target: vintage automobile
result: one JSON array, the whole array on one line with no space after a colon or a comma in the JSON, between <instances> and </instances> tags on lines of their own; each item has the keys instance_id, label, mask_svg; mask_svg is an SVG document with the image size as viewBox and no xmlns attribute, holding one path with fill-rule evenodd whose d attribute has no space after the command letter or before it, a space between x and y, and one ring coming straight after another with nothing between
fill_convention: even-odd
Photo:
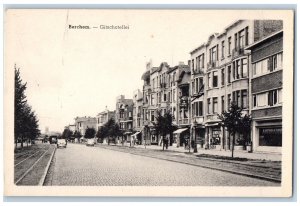
<instances>
[{"instance_id":1,"label":"vintage automobile","mask_svg":"<svg viewBox=\"0 0 300 206\"><path fill-rule=\"evenodd\" d=\"M92 139L87 139L86 146L94 146L95 145L95 141L94 138L90 138Z\"/></svg>"},{"instance_id":2,"label":"vintage automobile","mask_svg":"<svg viewBox=\"0 0 300 206\"><path fill-rule=\"evenodd\" d=\"M66 148L67 147L67 143L66 139L61 138L57 140L57 148L62 147Z\"/></svg>"},{"instance_id":3,"label":"vintage automobile","mask_svg":"<svg viewBox=\"0 0 300 206\"><path fill-rule=\"evenodd\" d=\"M57 142L58 136L54 135L53 135L49 137L49 140L50 144L57 144Z\"/></svg>"}]
</instances>

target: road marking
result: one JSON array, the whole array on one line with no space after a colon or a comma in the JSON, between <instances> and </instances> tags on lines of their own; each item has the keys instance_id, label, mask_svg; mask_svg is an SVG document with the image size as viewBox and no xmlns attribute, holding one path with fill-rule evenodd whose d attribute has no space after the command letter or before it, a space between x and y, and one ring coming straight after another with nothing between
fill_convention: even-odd
<instances>
[{"instance_id":1,"label":"road marking","mask_svg":"<svg viewBox=\"0 0 300 206\"><path fill-rule=\"evenodd\" d=\"M20 164L25 161L39 152L41 151L37 151L37 152L31 155L25 159L14 165L15 166L19 165Z\"/></svg>"},{"instance_id":2,"label":"road marking","mask_svg":"<svg viewBox=\"0 0 300 206\"><path fill-rule=\"evenodd\" d=\"M33 168L42 158L50 149L50 148L46 151L45 151L41 157L27 170L15 183L16 185L30 172Z\"/></svg>"}]
</instances>

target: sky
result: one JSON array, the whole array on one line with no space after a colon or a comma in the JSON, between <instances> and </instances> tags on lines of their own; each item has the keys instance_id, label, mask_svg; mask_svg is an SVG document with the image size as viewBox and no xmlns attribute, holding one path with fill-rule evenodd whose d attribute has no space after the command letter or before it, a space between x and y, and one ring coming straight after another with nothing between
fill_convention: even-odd
<instances>
[{"instance_id":1,"label":"sky","mask_svg":"<svg viewBox=\"0 0 300 206\"><path fill-rule=\"evenodd\" d=\"M141 89L143 84L141 77L146 68L146 63L151 59L154 66L159 66L161 62L166 62L171 66L175 66L181 61L186 63L190 57L190 51L207 41L210 34L217 32L222 32L224 28L239 18L242 12L222 11L186 10L43 10L11 10L7 12L5 25L6 51L6 69L13 70L15 63L20 70L23 81L27 83L26 95L29 103L35 111L38 117L41 131L44 132L45 127L49 127L50 131L62 131L65 125L74 124L74 118L78 116L95 116L107 107L111 110L115 110L116 97L122 94L127 98L132 98L134 90ZM107 25L124 25L129 26L129 30L69 29L69 25L97 27L102 24ZM245 11L242 16L248 16Z\"/></svg>"}]
</instances>

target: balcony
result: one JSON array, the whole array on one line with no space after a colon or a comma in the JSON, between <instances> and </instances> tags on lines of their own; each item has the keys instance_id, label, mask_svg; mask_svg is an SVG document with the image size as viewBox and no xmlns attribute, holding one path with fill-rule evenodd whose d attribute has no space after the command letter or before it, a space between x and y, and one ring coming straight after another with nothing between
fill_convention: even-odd
<instances>
[{"instance_id":1,"label":"balcony","mask_svg":"<svg viewBox=\"0 0 300 206\"><path fill-rule=\"evenodd\" d=\"M234 59L240 56L241 56L245 55L244 48L238 47L236 49L235 47L232 51L232 59Z\"/></svg>"},{"instance_id":2,"label":"balcony","mask_svg":"<svg viewBox=\"0 0 300 206\"><path fill-rule=\"evenodd\" d=\"M166 88L166 85L168 84L164 83L160 83L160 88Z\"/></svg>"},{"instance_id":3,"label":"balcony","mask_svg":"<svg viewBox=\"0 0 300 206\"><path fill-rule=\"evenodd\" d=\"M179 119L178 122L179 125L185 125L189 124L189 118L184 118L186 119Z\"/></svg>"},{"instance_id":4,"label":"balcony","mask_svg":"<svg viewBox=\"0 0 300 206\"><path fill-rule=\"evenodd\" d=\"M208 69L212 69L216 67L216 61L211 61L207 63L207 67Z\"/></svg>"},{"instance_id":5,"label":"balcony","mask_svg":"<svg viewBox=\"0 0 300 206\"><path fill-rule=\"evenodd\" d=\"M204 76L205 75L204 71L204 67L202 68L193 69L193 75L203 75Z\"/></svg>"}]
</instances>

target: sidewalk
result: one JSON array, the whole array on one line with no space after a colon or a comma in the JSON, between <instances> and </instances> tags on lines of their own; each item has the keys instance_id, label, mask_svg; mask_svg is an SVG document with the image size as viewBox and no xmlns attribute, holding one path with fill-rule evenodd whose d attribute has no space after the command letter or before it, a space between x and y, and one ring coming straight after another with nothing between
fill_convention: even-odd
<instances>
[{"instance_id":1,"label":"sidewalk","mask_svg":"<svg viewBox=\"0 0 300 206\"><path fill-rule=\"evenodd\" d=\"M281 154L273 153L268 153L256 152L248 153L245 149L245 151L234 150L234 157L240 158L244 158L256 160L265 160L276 161L280 161L282 160L282 156ZM208 149L198 148L198 153L194 153L192 147L190 151L190 153L196 155L209 155L218 156L231 157L231 151L229 150L226 151L224 150ZM179 147L179 148L174 145L175 146L170 146L168 147L168 151L174 151L186 154L187 152L188 154L189 150L187 150L183 147ZM146 145L146 149L155 150L162 150L162 146L154 145ZM141 148L145 149L145 145L134 145L134 147ZM124 144L124 146L129 146L128 142L127 144Z\"/></svg>"},{"instance_id":2,"label":"sidewalk","mask_svg":"<svg viewBox=\"0 0 300 206\"><path fill-rule=\"evenodd\" d=\"M204 150L200 149L198 153L188 152L188 150L184 150L183 148L171 147L167 150L163 151L161 146L154 145L148 146L140 145L136 145L133 147L129 147L129 144L124 144L123 146L120 144L115 145L115 144L108 145L106 144L98 144L94 146L100 147L106 149L129 153L135 155L144 156L164 160L196 166L232 173L276 182L281 182L281 161L274 161L262 159L255 159L251 158L247 159L244 157L235 158L233 159L221 156L223 154L229 157L231 156L230 151L224 151L224 153L221 151ZM246 153L237 151L236 157L238 157L237 154L241 156L242 154L247 155L252 155ZM259 158L263 158L265 156L258 153L255 157Z\"/></svg>"}]
</instances>

